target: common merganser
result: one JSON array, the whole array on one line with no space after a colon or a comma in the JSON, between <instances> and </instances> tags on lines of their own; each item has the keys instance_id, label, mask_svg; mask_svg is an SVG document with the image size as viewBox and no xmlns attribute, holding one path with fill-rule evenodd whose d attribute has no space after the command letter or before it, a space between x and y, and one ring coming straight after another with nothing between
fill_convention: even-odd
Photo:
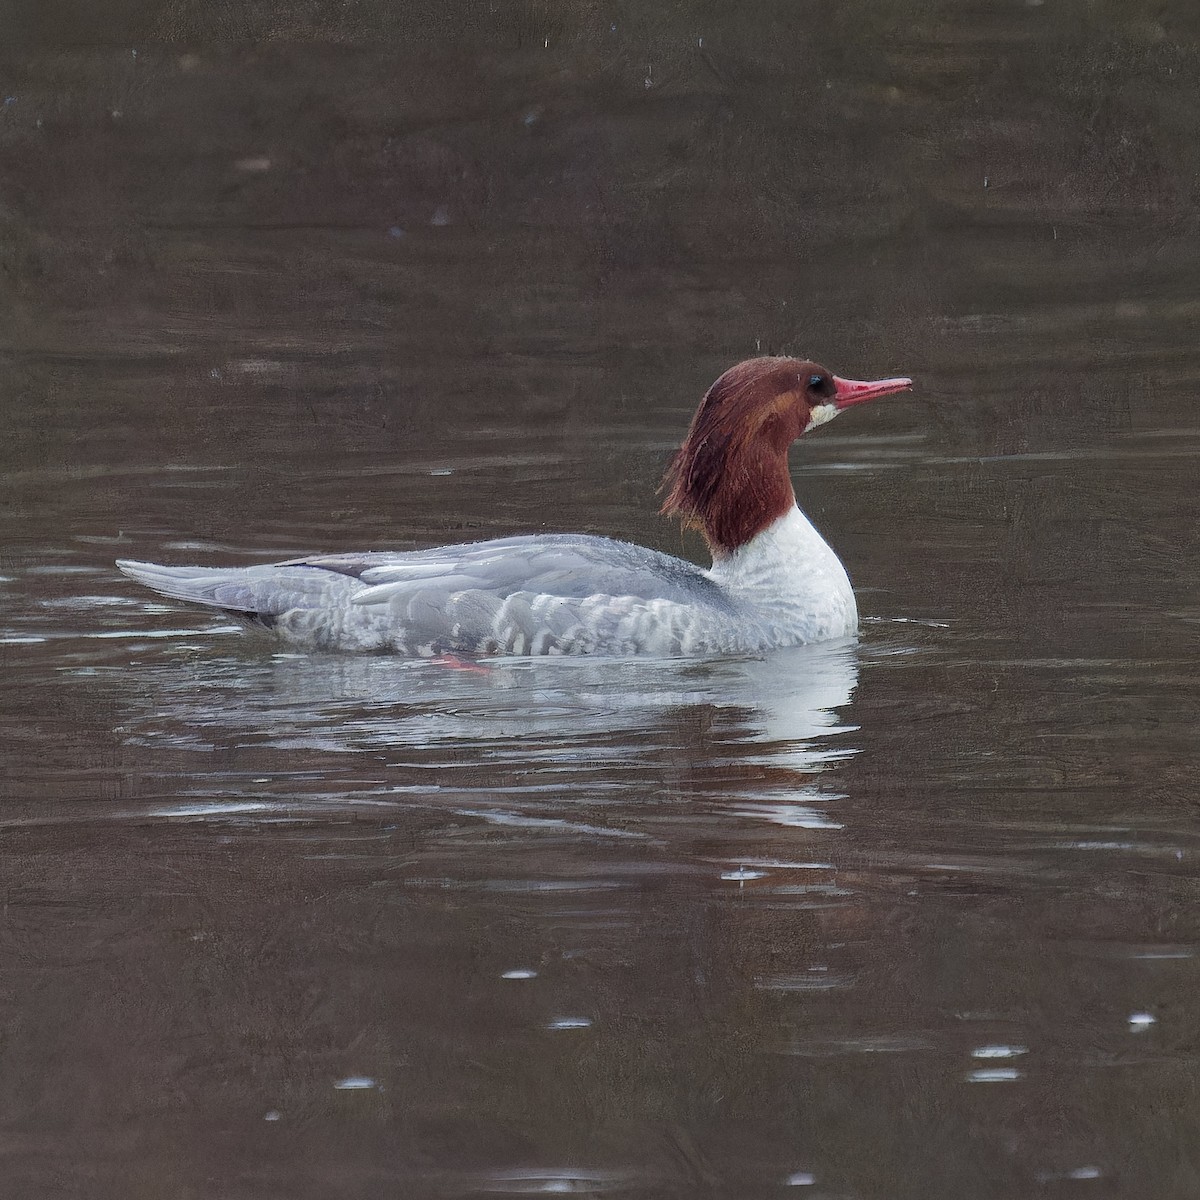
<instances>
[{"instance_id":1,"label":"common merganser","mask_svg":"<svg viewBox=\"0 0 1200 1200\"><path fill-rule=\"evenodd\" d=\"M706 393L663 480L667 495L661 511L702 532L714 559L709 569L636 545L588 534L519 536L415 551L325 555L245 568L174 567L130 561L116 563L125 574L166 596L224 610L272 630L291 645L314 650L385 652L408 657L584 654L663 657L749 653L855 635L858 616L853 590L840 561L796 504L786 458L792 442L854 405L911 388L907 377L866 382L838 378L816 362L761 356L727 369Z\"/></svg>"}]
</instances>

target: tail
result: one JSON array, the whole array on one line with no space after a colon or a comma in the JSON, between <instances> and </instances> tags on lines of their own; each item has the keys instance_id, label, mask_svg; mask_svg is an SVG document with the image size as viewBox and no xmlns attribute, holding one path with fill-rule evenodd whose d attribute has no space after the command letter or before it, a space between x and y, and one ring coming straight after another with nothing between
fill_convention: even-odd
<instances>
[{"instance_id":1,"label":"tail","mask_svg":"<svg viewBox=\"0 0 1200 1200\"><path fill-rule=\"evenodd\" d=\"M168 566L120 559L116 565L124 574L163 596L222 610L265 623L290 610L320 608L332 599L331 593L350 590L355 582L329 572L300 565L267 565L242 568L213 568L194 566Z\"/></svg>"},{"instance_id":2,"label":"tail","mask_svg":"<svg viewBox=\"0 0 1200 1200\"><path fill-rule=\"evenodd\" d=\"M126 575L163 596L221 609L249 614L256 611L256 600L245 570L200 567L196 566L173 567L138 561L118 560L115 565Z\"/></svg>"}]
</instances>

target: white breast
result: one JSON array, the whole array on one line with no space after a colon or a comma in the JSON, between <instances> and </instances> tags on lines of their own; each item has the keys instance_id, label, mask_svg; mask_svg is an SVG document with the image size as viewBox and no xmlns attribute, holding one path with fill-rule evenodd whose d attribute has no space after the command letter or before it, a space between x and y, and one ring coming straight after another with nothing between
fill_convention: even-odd
<instances>
[{"instance_id":1,"label":"white breast","mask_svg":"<svg viewBox=\"0 0 1200 1200\"><path fill-rule=\"evenodd\" d=\"M852 635L857 631L857 607L849 579L840 561L800 509L795 507L741 548L715 562L709 573L715 580L756 611L764 623L770 640L777 645L819 641Z\"/></svg>"}]
</instances>

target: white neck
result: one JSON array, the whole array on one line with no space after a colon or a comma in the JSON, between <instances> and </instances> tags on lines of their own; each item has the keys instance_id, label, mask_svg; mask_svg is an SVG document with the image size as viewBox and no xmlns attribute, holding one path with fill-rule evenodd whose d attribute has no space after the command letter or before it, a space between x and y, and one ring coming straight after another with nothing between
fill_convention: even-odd
<instances>
[{"instance_id":1,"label":"white neck","mask_svg":"<svg viewBox=\"0 0 1200 1200\"><path fill-rule=\"evenodd\" d=\"M709 574L727 590L748 602L785 638L789 634L804 642L853 635L857 628L857 609L850 581L840 561L800 509L795 506L750 541L713 564Z\"/></svg>"}]
</instances>

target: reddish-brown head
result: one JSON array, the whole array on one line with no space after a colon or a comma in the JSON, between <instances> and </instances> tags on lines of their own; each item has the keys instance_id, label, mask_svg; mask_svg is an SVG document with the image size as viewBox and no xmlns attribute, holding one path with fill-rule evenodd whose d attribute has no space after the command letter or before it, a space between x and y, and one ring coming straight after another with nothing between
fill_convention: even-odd
<instances>
[{"instance_id":1,"label":"reddish-brown head","mask_svg":"<svg viewBox=\"0 0 1200 1200\"><path fill-rule=\"evenodd\" d=\"M681 517L685 525L701 530L716 557L739 548L791 509L795 500L787 465L788 448L798 437L828 420L847 407L910 388L910 379L898 378L869 382L841 379L814 362L787 358L762 357L745 361L727 370L711 387L698 408L685 439L664 476L663 487L670 489L661 512Z\"/></svg>"}]
</instances>

